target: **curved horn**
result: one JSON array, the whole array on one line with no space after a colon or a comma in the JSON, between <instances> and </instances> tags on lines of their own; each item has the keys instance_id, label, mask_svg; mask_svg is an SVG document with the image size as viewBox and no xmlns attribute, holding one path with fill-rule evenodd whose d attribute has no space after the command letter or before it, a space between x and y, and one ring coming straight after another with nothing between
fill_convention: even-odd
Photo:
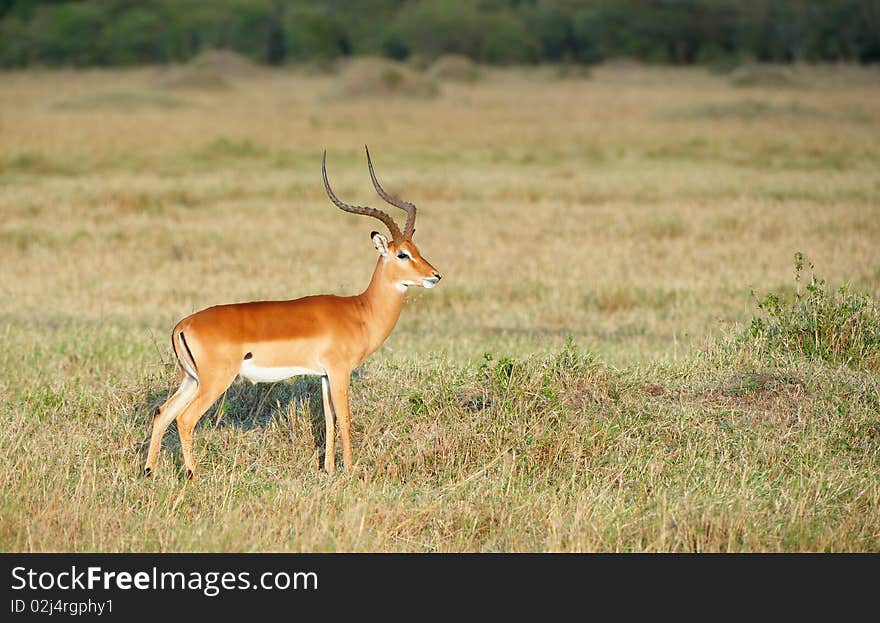
<instances>
[{"instance_id":1,"label":"curved horn","mask_svg":"<svg viewBox=\"0 0 880 623\"><path fill-rule=\"evenodd\" d=\"M407 212L407 218L404 230L404 239L411 239L414 232L414 225L416 214L416 206L413 204L394 197L388 194L380 185L375 175L368 148L365 144L366 153L370 175L374 186L377 192L386 202Z\"/></svg>"},{"instance_id":2,"label":"curved horn","mask_svg":"<svg viewBox=\"0 0 880 623\"><path fill-rule=\"evenodd\" d=\"M332 191L330 187L326 172L326 149L323 154L322 165L322 172L325 189L331 201L338 207L346 212L374 217L384 223L390 232L394 241L397 242L403 239L402 233L390 215L376 208L349 205L339 200Z\"/></svg>"}]
</instances>

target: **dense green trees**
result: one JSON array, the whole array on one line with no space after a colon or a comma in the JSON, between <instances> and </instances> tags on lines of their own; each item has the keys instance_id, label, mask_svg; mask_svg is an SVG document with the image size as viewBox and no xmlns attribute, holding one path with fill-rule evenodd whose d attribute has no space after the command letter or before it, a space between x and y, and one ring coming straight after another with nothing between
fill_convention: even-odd
<instances>
[{"instance_id":1,"label":"dense green trees","mask_svg":"<svg viewBox=\"0 0 880 623\"><path fill-rule=\"evenodd\" d=\"M414 55L429 59L445 52L463 53L478 61L501 64L543 61L596 62L609 57L626 56L652 61L678 63L732 63L749 59L777 62L835 60L870 62L880 60L880 0L543 0L217 0L0 0L0 65L118 65L186 60L207 47L232 48L258 61L271 63L363 53L382 54L401 59Z\"/></svg>"}]
</instances>

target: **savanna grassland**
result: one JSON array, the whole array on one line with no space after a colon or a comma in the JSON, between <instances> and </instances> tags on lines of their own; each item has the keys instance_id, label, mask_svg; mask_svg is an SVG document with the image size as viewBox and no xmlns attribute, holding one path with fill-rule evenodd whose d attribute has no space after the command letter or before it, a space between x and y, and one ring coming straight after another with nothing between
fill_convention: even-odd
<instances>
[{"instance_id":1,"label":"savanna grassland","mask_svg":"<svg viewBox=\"0 0 880 623\"><path fill-rule=\"evenodd\" d=\"M302 70L256 71L170 87L157 69L12 72L0 74L0 545L3 551L778 551L875 551L880 549L880 378L880 319L868 298L850 306L832 294L843 283L874 298L880 291L880 75L876 69L847 67L798 68L731 77L696 69L649 68L614 63L583 73L546 68L485 71L473 82L442 81L412 97L393 80L384 94L341 82L348 76ZM325 197L319 172L324 147L335 192L349 203L380 206L369 181L362 149L368 143L384 186L419 205L416 242L445 276L438 289L410 293L397 329L351 380L355 474L320 472L321 388L315 379L256 386L238 380L195 430L199 478L186 482L173 424L152 480L140 476L151 415L176 383L168 332L180 317L216 303L362 291L376 262L368 234L378 223L337 211ZM802 252L827 284L811 285L808 265L795 282L795 252ZM782 309L757 304L767 291L782 295ZM789 311L797 322L773 323Z\"/></svg>"}]
</instances>

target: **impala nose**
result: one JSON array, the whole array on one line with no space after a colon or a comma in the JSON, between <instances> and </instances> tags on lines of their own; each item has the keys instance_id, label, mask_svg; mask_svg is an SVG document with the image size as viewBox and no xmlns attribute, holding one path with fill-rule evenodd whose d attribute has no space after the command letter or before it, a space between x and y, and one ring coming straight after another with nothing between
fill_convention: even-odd
<instances>
[{"instance_id":1,"label":"impala nose","mask_svg":"<svg viewBox=\"0 0 880 623\"><path fill-rule=\"evenodd\" d=\"M440 273L434 272L433 277L429 278L424 278L422 284L424 287L429 289L433 287L440 281L441 277Z\"/></svg>"}]
</instances>

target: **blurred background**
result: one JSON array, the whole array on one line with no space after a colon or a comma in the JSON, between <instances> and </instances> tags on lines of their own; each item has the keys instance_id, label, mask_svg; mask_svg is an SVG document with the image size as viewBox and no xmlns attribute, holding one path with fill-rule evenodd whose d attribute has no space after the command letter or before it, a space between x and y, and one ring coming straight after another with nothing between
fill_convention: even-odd
<instances>
[{"instance_id":1,"label":"blurred background","mask_svg":"<svg viewBox=\"0 0 880 623\"><path fill-rule=\"evenodd\" d=\"M661 63L731 65L750 59L768 62L825 61L871 62L880 59L880 2L873 0L537 0L366 0L352 3L339 0L84 0L1 0L0 5L0 65L13 68L31 65L109 66L182 62L210 48L229 48L255 61L275 65L293 61L324 60L359 54L383 55L395 59L432 59L443 53L459 53L475 61L494 64L549 62L594 63L621 55Z\"/></svg>"}]
</instances>

